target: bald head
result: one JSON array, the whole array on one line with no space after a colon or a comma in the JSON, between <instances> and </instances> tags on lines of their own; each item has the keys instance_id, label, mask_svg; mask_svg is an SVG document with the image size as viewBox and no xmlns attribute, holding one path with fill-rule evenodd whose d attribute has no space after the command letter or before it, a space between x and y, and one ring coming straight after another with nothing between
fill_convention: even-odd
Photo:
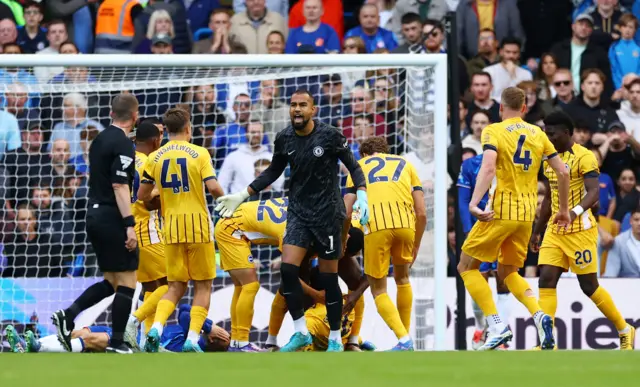
<instances>
[{"instance_id":1,"label":"bald head","mask_svg":"<svg viewBox=\"0 0 640 387\"><path fill-rule=\"evenodd\" d=\"M304 5L303 12L305 17L308 24L314 24L319 22L323 14L323 8L321 0L305 0Z\"/></svg>"},{"instance_id":2,"label":"bald head","mask_svg":"<svg viewBox=\"0 0 640 387\"><path fill-rule=\"evenodd\" d=\"M2 45L13 42L17 39L17 31L16 24L12 20L8 19L0 20L0 45Z\"/></svg>"},{"instance_id":3,"label":"bald head","mask_svg":"<svg viewBox=\"0 0 640 387\"><path fill-rule=\"evenodd\" d=\"M52 163L55 165L66 165L70 157L70 145L66 140L62 139L58 139L52 143L51 154Z\"/></svg>"}]
</instances>

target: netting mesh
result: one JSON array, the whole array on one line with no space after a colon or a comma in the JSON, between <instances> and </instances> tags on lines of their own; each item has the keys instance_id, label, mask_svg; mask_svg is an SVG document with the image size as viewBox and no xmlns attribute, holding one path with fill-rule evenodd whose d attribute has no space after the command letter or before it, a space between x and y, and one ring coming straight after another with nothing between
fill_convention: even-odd
<instances>
[{"instance_id":1,"label":"netting mesh","mask_svg":"<svg viewBox=\"0 0 640 387\"><path fill-rule=\"evenodd\" d=\"M15 83L0 84L3 110L0 114L1 183L3 246L0 262L0 323L34 324L40 319L39 332L50 333L48 317L52 311L69 303L100 275L84 231L89 170L87 153L92 139L109 124L109 105L113 96L124 91L134 94L139 99L141 119L152 118L159 119L168 108L181 104L192 113L193 142L210 150L224 192L233 192L245 186L267 166L275 135L289 124L288 102L295 89L306 88L314 96L318 107L317 119L341 128L357 155L360 141L370 136L386 136L392 153L405 155L416 166L425 189L428 218L427 231L411 276L421 279L433 278L433 240L434 102L433 68L327 67L153 67L67 67L48 83L37 82L28 68L4 68L15 76ZM416 348L425 349L433 346L433 284L428 281L415 289L414 328ZM254 252L263 289L274 293L279 285L278 264L279 252L276 248L256 246ZM269 306L257 299L252 338L262 342L266 336L266 324L255 322L268 320ZM286 196L288 174L284 176L256 199ZM106 304L85 314L86 323L106 321ZM263 133L258 143L251 143L246 128L253 121L260 122ZM228 311L217 314L214 293L210 317L219 322L228 319ZM223 291L229 280L219 270L214 291ZM374 335L384 328L379 324L368 330L366 321L362 333Z\"/></svg>"}]
</instances>

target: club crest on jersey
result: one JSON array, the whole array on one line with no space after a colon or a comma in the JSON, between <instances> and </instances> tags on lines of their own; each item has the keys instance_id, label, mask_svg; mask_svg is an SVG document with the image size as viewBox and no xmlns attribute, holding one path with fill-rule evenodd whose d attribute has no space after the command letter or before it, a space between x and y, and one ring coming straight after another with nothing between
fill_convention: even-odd
<instances>
[{"instance_id":1,"label":"club crest on jersey","mask_svg":"<svg viewBox=\"0 0 640 387\"><path fill-rule=\"evenodd\" d=\"M313 152L314 156L319 157L321 157L324 153L324 149L322 147L318 146L316 146L313 150Z\"/></svg>"},{"instance_id":2,"label":"club crest on jersey","mask_svg":"<svg viewBox=\"0 0 640 387\"><path fill-rule=\"evenodd\" d=\"M254 259L252 255L249 255L248 258L248 262L252 264L254 263Z\"/></svg>"}]
</instances>

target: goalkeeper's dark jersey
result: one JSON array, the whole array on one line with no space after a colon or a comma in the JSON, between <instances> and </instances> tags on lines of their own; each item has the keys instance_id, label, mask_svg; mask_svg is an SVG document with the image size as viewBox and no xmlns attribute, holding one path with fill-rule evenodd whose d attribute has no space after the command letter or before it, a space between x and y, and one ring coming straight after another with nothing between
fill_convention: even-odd
<instances>
[{"instance_id":1,"label":"goalkeeper's dark jersey","mask_svg":"<svg viewBox=\"0 0 640 387\"><path fill-rule=\"evenodd\" d=\"M347 140L339 129L314 120L314 130L307 136L299 136L293 127L289 126L276 136L274 147L274 153L271 165L258 177L249 186L256 191L260 191L268 186L282 174L288 163L291 169L288 211L307 224L315 226L322 225L334 225L336 220L346 218L346 212L340 189L338 171L339 166L338 161L342 162L350 172L355 187L362 187L366 186L363 172L353 155Z\"/></svg>"}]
</instances>

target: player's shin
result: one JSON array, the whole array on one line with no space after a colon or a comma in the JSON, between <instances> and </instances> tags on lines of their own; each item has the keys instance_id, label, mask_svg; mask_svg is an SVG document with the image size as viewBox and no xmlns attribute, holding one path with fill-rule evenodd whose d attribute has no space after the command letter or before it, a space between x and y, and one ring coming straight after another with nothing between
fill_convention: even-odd
<instances>
[{"instance_id":1,"label":"player's shin","mask_svg":"<svg viewBox=\"0 0 640 387\"><path fill-rule=\"evenodd\" d=\"M519 275L518 271L514 271L504 278L505 284L509 290L528 310L532 316L541 311L541 309L536 298L527 281Z\"/></svg>"},{"instance_id":2,"label":"player's shin","mask_svg":"<svg viewBox=\"0 0 640 387\"><path fill-rule=\"evenodd\" d=\"M352 344L359 345L360 341L359 333L361 329L364 313L365 305L364 300L364 296L361 296L356 303L354 307L354 320L352 324L351 332L348 343Z\"/></svg>"},{"instance_id":3,"label":"player's shin","mask_svg":"<svg viewBox=\"0 0 640 387\"><path fill-rule=\"evenodd\" d=\"M235 284L234 287L234 292L231 301L230 310L231 326L230 343L230 347L235 347L237 339L237 306L242 290L242 286Z\"/></svg>"},{"instance_id":4,"label":"player's shin","mask_svg":"<svg viewBox=\"0 0 640 387\"><path fill-rule=\"evenodd\" d=\"M197 346L200 338L200 334L203 325L207 317L210 300L212 280L198 280L193 281L194 287L194 297L190 314L191 319L187 339L193 346Z\"/></svg>"},{"instance_id":5,"label":"player's shin","mask_svg":"<svg viewBox=\"0 0 640 387\"><path fill-rule=\"evenodd\" d=\"M276 294L272 303L269 321L268 335L267 342L266 341L267 346L277 346L277 336L280 330L286 314L287 308L287 304L285 299L281 293L279 289Z\"/></svg>"},{"instance_id":6,"label":"player's shin","mask_svg":"<svg viewBox=\"0 0 640 387\"><path fill-rule=\"evenodd\" d=\"M619 333L624 333L628 330L628 325L616 306L607 290L600 286L594 292L590 297L591 299L597 307L603 314L608 319L614 324Z\"/></svg>"},{"instance_id":7,"label":"player's shin","mask_svg":"<svg viewBox=\"0 0 640 387\"><path fill-rule=\"evenodd\" d=\"M397 297L396 302L398 311L403 324L406 330L410 331L411 316L413 301L413 296L412 287L407 275L405 279L406 283L400 283L397 279Z\"/></svg>"},{"instance_id":8,"label":"player's shin","mask_svg":"<svg viewBox=\"0 0 640 387\"><path fill-rule=\"evenodd\" d=\"M145 326L147 330L150 329L151 324L147 324L147 319L155 313L159 302L162 298L168 291L168 285L164 285L155 289L147 298L147 293L145 293L145 299L143 305L134 312L133 315L138 321L138 322L145 321ZM153 319L149 322L153 323Z\"/></svg>"},{"instance_id":9,"label":"player's shin","mask_svg":"<svg viewBox=\"0 0 640 387\"><path fill-rule=\"evenodd\" d=\"M125 330L128 318L132 308L133 298L136 289L120 285L117 289L115 297L112 306L112 320L113 332L110 343L112 347L117 347L123 343L124 335Z\"/></svg>"},{"instance_id":10,"label":"player's shin","mask_svg":"<svg viewBox=\"0 0 640 387\"><path fill-rule=\"evenodd\" d=\"M281 268L281 276L283 295L285 297L288 309L294 322L295 331L307 336L308 332L304 316L303 299L303 291L299 279L299 267L288 263L282 263Z\"/></svg>"},{"instance_id":11,"label":"player's shin","mask_svg":"<svg viewBox=\"0 0 640 387\"><path fill-rule=\"evenodd\" d=\"M241 286L242 290L236 308L237 324L237 335L238 347L241 348L249 344L249 336L254 314L254 303L256 295L260 288L260 284L257 282L252 282Z\"/></svg>"},{"instance_id":12,"label":"player's shin","mask_svg":"<svg viewBox=\"0 0 640 387\"><path fill-rule=\"evenodd\" d=\"M341 289L340 288L337 273L321 273L319 275L319 281L325 290L327 317L330 327L330 339L341 341L340 329L341 325L342 307L343 302Z\"/></svg>"},{"instance_id":13,"label":"player's shin","mask_svg":"<svg viewBox=\"0 0 640 387\"><path fill-rule=\"evenodd\" d=\"M538 302L543 312L548 315L553 319L555 318L555 314L557 309L557 290L554 288L539 288L539 300Z\"/></svg>"},{"instance_id":14,"label":"player's shin","mask_svg":"<svg viewBox=\"0 0 640 387\"><path fill-rule=\"evenodd\" d=\"M110 282L103 280L103 281L93 284L82 293L74 302L70 307L65 310L65 314L68 323L72 323L75 318L83 311L94 305L104 299L114 294L114 289Z\"/></svg>"},{"instance_id":15,"label":"player's shin","mask_svg":"<svg viewBox=\"0 0 640 387\"><path fill-rule=\"evenodd\" d=\"M477 269L471 269L460 273L464 283L465 287L474 301L475 301L482 311L490 327L501 324L503 324L498 314L491 290L487 282Z\"/></svg>"}]
</instances>

